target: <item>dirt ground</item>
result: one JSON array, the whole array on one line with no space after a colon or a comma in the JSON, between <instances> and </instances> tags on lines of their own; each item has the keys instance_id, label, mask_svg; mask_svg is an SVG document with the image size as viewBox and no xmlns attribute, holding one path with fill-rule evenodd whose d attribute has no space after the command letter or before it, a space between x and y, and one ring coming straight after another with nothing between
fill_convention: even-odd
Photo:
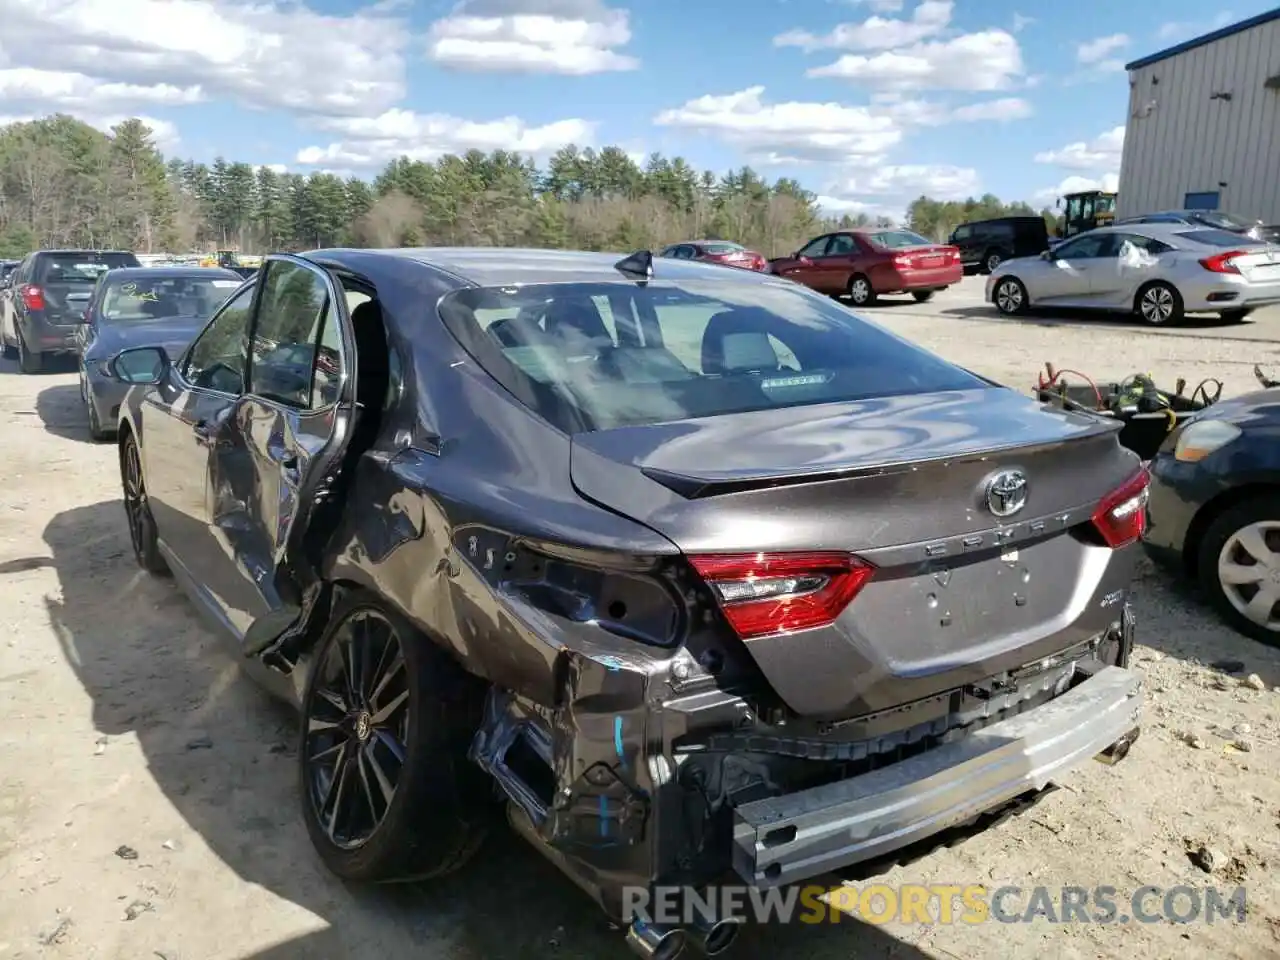
<instances>
[{"instance_id":1,"label":"dirt ground","mask_svg":"<svg viewBox=\"0 0 1280 960\"><path fill-rule=\"evenodd\" d=\"M0 958L98 960L326 960L410 956L444 960L626 957L621 939L576 889L508 835L498 834L467 873L441 886L351 890L325 873L307 842L295 795L294 720L238 675L237 665L173 585L138 573L128 546L114 447L89 443L73 370L24 377L7 361L0 364L0 795ZM874 925L857 923L750 930L727 956L748 959L793 954L820 960L1023 957L1161 960L1186 953L1247 959L1280 956L1280 889L1271 865L1280 861L1280 691L1280 655L1223 628L1190 592L1143 564L1135 594L1141 642L1136 666L1145 675L1149 704L1144 733L1128 759L1114 768L1091 763L1030 812L891 874L886 882L1115 887L1122 900L1141 886L1247 887L1247 923L1064 924ZM873 312L883 324L989 376L1024 388L1046 359L1112 380L1143 368L1162 381L1220 376L1229 395L1251 390L1253 363L1280 365L1280 315L1239 327L1152 332L1101 322L1007 321L982 312L980 279L972 279L928 305L884 306ZM1218 863L1207 873L1187 855L1205 845Z\"/></svg>"}]
</instances>

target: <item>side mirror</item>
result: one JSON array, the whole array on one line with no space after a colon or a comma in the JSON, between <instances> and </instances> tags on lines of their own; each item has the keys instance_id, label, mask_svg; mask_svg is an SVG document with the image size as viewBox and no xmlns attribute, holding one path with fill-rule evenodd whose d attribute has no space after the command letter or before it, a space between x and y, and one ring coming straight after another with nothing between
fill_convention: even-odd
<instances>
[{"instance_id":1,"label":"side mirror","mask_svg":"<svg viewBox=\"0 0 1280 960\"><path fill-rule=\"evenodd\" d=\"M155 347L140 347L123 351L111 360L109 367L116 379L129 384L158 384L164 380L169 370L170 362L167 354L163 349Z\"/></svg>"}]
</instances>

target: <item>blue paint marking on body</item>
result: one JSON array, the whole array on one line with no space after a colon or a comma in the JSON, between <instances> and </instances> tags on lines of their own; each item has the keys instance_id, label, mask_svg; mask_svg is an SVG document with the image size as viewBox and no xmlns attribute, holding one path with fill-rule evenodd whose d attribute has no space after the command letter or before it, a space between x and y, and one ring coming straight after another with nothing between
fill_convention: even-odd
<instances>
[{"instance_id":1,"label":"blue paint marking on body","mask_svg":"<svg viewBox=\"0 0 1280 960\"><path fill-rule=\"evenodd\" d=\"M604 666L610 672L619 672L623 665L622 661L616 657L607 655L596 658L597 662Z\"/></svg>"},{"instance_id":2,"label":"blue paint marking on body","mask_svg":"<svg viewBox=\"0 0 1280 960\"><path fill-rule=\"evenodd\" d=\"M623 738L623 720L622 716L615 716L614 729L614 739L615 751L620 761L625 764Z\"/></svg>"}]
</instances>

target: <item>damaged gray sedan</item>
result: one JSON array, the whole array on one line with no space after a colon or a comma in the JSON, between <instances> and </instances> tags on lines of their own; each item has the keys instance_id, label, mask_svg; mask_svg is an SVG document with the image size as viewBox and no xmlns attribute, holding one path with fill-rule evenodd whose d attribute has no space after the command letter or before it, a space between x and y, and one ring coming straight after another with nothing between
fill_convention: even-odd
<instances>
[{"instance_id":1,"label":"damaged gray sedan","mask_svg":"<svg viewBox=\"0 0 1280 960\"><path fill-rule=\"evenodd\" d=\"M498 812L626 929L638 954L670 959L688 943L715 954L731 942L740 917L702 915L685 930L635 912L634 891L736 882L764 888L896 860L923 842L1019 804L1090 758L1120 759L1139 732L1141 694L1128 662L1134 634L1127 593L1146 513L1147 474L1107 420L1047 407L944 361L790 281L695 263L552 250L332 250L268 258L257 282L233 295L177 361L150 347L120 353L113 372L134 385L121 409L119 451L129 532L142 567L173 576L230 639L256 679L300 708L300 799L309 833L326 865L345 879L370 881L443 876L473 856Z\"/></svg>"}]
</instances>

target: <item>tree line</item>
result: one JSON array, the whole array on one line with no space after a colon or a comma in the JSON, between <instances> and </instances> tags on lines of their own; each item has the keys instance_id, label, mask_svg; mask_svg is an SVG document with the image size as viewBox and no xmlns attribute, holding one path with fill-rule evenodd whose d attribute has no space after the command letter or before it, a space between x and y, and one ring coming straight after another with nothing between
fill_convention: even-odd
<instances>
[{"instance_id":1,"label":"tree line","mask_svg":"<svg viewBox=\"0 0 1280 960\"><path fill-rule=\"evenodd\" d=\"M885 218L822 216L815 195L790 178L769 181L748 166L719 175L655 153L639 165L619 147L561 149L541 170L527 157L505 151L446 156L433 163L401 158L370 180L324 173L285 173L219 157L209 164L162 156L146 123L131 118L104 132L67 115L54 116L0 127L0 257L17 257L32 249L55 247L120 248L151 252L233 249L245 252L293 251L332 246L488 245L612 250L655 249L673 242L698 238L734 240L773 257L790 253L823 230L893 223ZM943 240L960 221L1034 210L990 196L959 202L917 198L907 212L906 225L932 239Z\"/></svg>"}]
</instances>

